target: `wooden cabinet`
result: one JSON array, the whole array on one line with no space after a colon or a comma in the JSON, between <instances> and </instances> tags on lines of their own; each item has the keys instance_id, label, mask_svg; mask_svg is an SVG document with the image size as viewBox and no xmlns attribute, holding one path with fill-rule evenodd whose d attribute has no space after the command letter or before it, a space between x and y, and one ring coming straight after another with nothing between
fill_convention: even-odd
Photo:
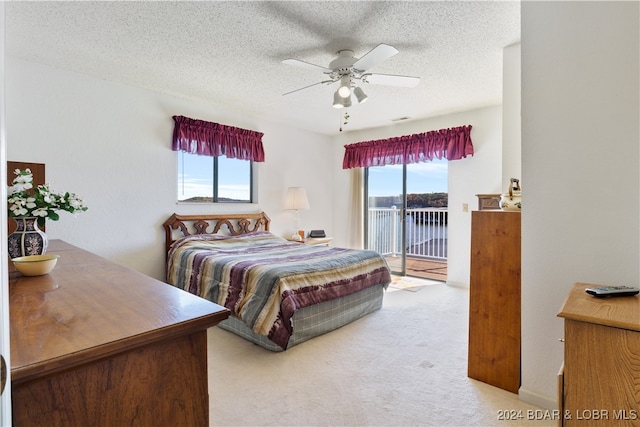
<instances>
[{"instance_id":1,"label":"wooden cabinet","mask_svg":"<svg viewBox=\"0 0 640 427\"><path fill-rule=\"evenodd\" d=\"M147 426L209 426L209 413L206 329L227 318L229 314L227 309L58 240L51 240L48 252L60 255L57 265L49 275L26 278L15 270L9 272L9 288L12 404L13 421L15 426L89 426L93 425L116 426L132 425Z\"/></svg>"},{"instance_id":2,"label":"wooden cabinet","mask_svg":"<svg viewBox=\"0 0 640 427\"><path fill-rule=\"evenodd\" d=\"M570 292L558 315L564 319L564 363L558 383L561 420L560 425L569 426L640 426L640 297L594 298L584 291L587 287L599 285L576 283Z\"/></svg>"},{"instance_id":3,"label":"wooden cabinet","mask_svg":"<svg viewBox=\"0 0 640 427\"><path fill-rule=\"evenodd\" d=\"M517 394L520 384L521 326L521 216L520 212L492 211L472 211L470 277L468 371L470 377Z\"/></svg>"}]
</instances>

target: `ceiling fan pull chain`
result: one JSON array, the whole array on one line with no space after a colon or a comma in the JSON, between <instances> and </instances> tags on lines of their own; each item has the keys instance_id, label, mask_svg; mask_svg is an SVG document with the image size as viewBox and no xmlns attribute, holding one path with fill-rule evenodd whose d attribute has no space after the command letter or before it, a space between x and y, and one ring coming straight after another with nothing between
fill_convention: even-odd
<instances>
[{"instance_id":1,"label":"ceiling fan pull chain","mask_svg":"<svg viewBox=\"0 0 640 427\"><path fill-rule=\"evenodd\" d=\"M340 121L339 130L341 133L343 130L343 125L347 125L348 124L348 120L350 117L347 111L344 115L343 117L340 117ZM344 120L344 122L341 121Z\"/></svg>"}]
</instances>

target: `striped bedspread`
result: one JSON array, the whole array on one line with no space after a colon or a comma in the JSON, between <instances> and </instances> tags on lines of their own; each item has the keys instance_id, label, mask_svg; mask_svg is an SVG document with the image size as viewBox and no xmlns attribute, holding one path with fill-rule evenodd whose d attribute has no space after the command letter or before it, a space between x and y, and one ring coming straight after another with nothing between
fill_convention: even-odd
<instances>
[{"instance_id":1,"label":"striped bedspread","mask_svg":"<svg viewBox=\"0 0 640 427\"><path fill-rule=\"evenodd\" d=\"M167 271L167 277L170 284L226 307L256 333L267 336L273 342L285 349L292 333L291 318L296 310L314 304L345 296L376 285L388 285L391 280L389 270L385 260L377 252L320 246L314 246L291 242L267 232L255 232L238 236L225 236L205 234L186 237L175 242L169 252Z\"/></svg>"}]
</instances>

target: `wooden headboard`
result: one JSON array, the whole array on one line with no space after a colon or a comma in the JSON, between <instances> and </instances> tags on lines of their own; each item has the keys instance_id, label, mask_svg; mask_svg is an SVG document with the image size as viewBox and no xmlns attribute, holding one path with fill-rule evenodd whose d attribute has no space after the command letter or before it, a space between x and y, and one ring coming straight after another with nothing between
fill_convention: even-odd
<instances>
[{"instance_id":1,"label":"wooden headboard","mask_svg":"<svg viewBox=\"0 0 640 427\"><path fill-rule=\"evenodd\" d=\"M259 213L235 214L214 214L192 215L179 215L175 213L164 222L163 226L165 230L165 247L167 254L173 242L181 238L191 235L204 234L214 234L239 235L257 231L269 231L270 219L263 211ZM226 230L221 228L226 225Z\"/></svg>"}]
</instances>

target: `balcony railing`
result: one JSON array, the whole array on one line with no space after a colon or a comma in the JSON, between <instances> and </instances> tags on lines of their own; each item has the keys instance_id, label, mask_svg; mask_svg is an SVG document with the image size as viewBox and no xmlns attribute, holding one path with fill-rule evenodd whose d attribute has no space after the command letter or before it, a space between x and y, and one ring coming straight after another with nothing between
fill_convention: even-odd
<instances>
[{"instance_id":1,"label":"balcony railing","mask_svg":"<svg viewBox=\"0 0 640 427\"><path fill-rule=\"evenodd\" d=\"M406 210L406 254L413 257L433 259L447 261L447 244L448 212L447 208L413 208ZM393 256L402 254L402 224L401 209L393 208L370 208L368 212L368 237L369 243L368 248L375 250L383 255L389 255Z\"/></svg>"}]
</instances>

